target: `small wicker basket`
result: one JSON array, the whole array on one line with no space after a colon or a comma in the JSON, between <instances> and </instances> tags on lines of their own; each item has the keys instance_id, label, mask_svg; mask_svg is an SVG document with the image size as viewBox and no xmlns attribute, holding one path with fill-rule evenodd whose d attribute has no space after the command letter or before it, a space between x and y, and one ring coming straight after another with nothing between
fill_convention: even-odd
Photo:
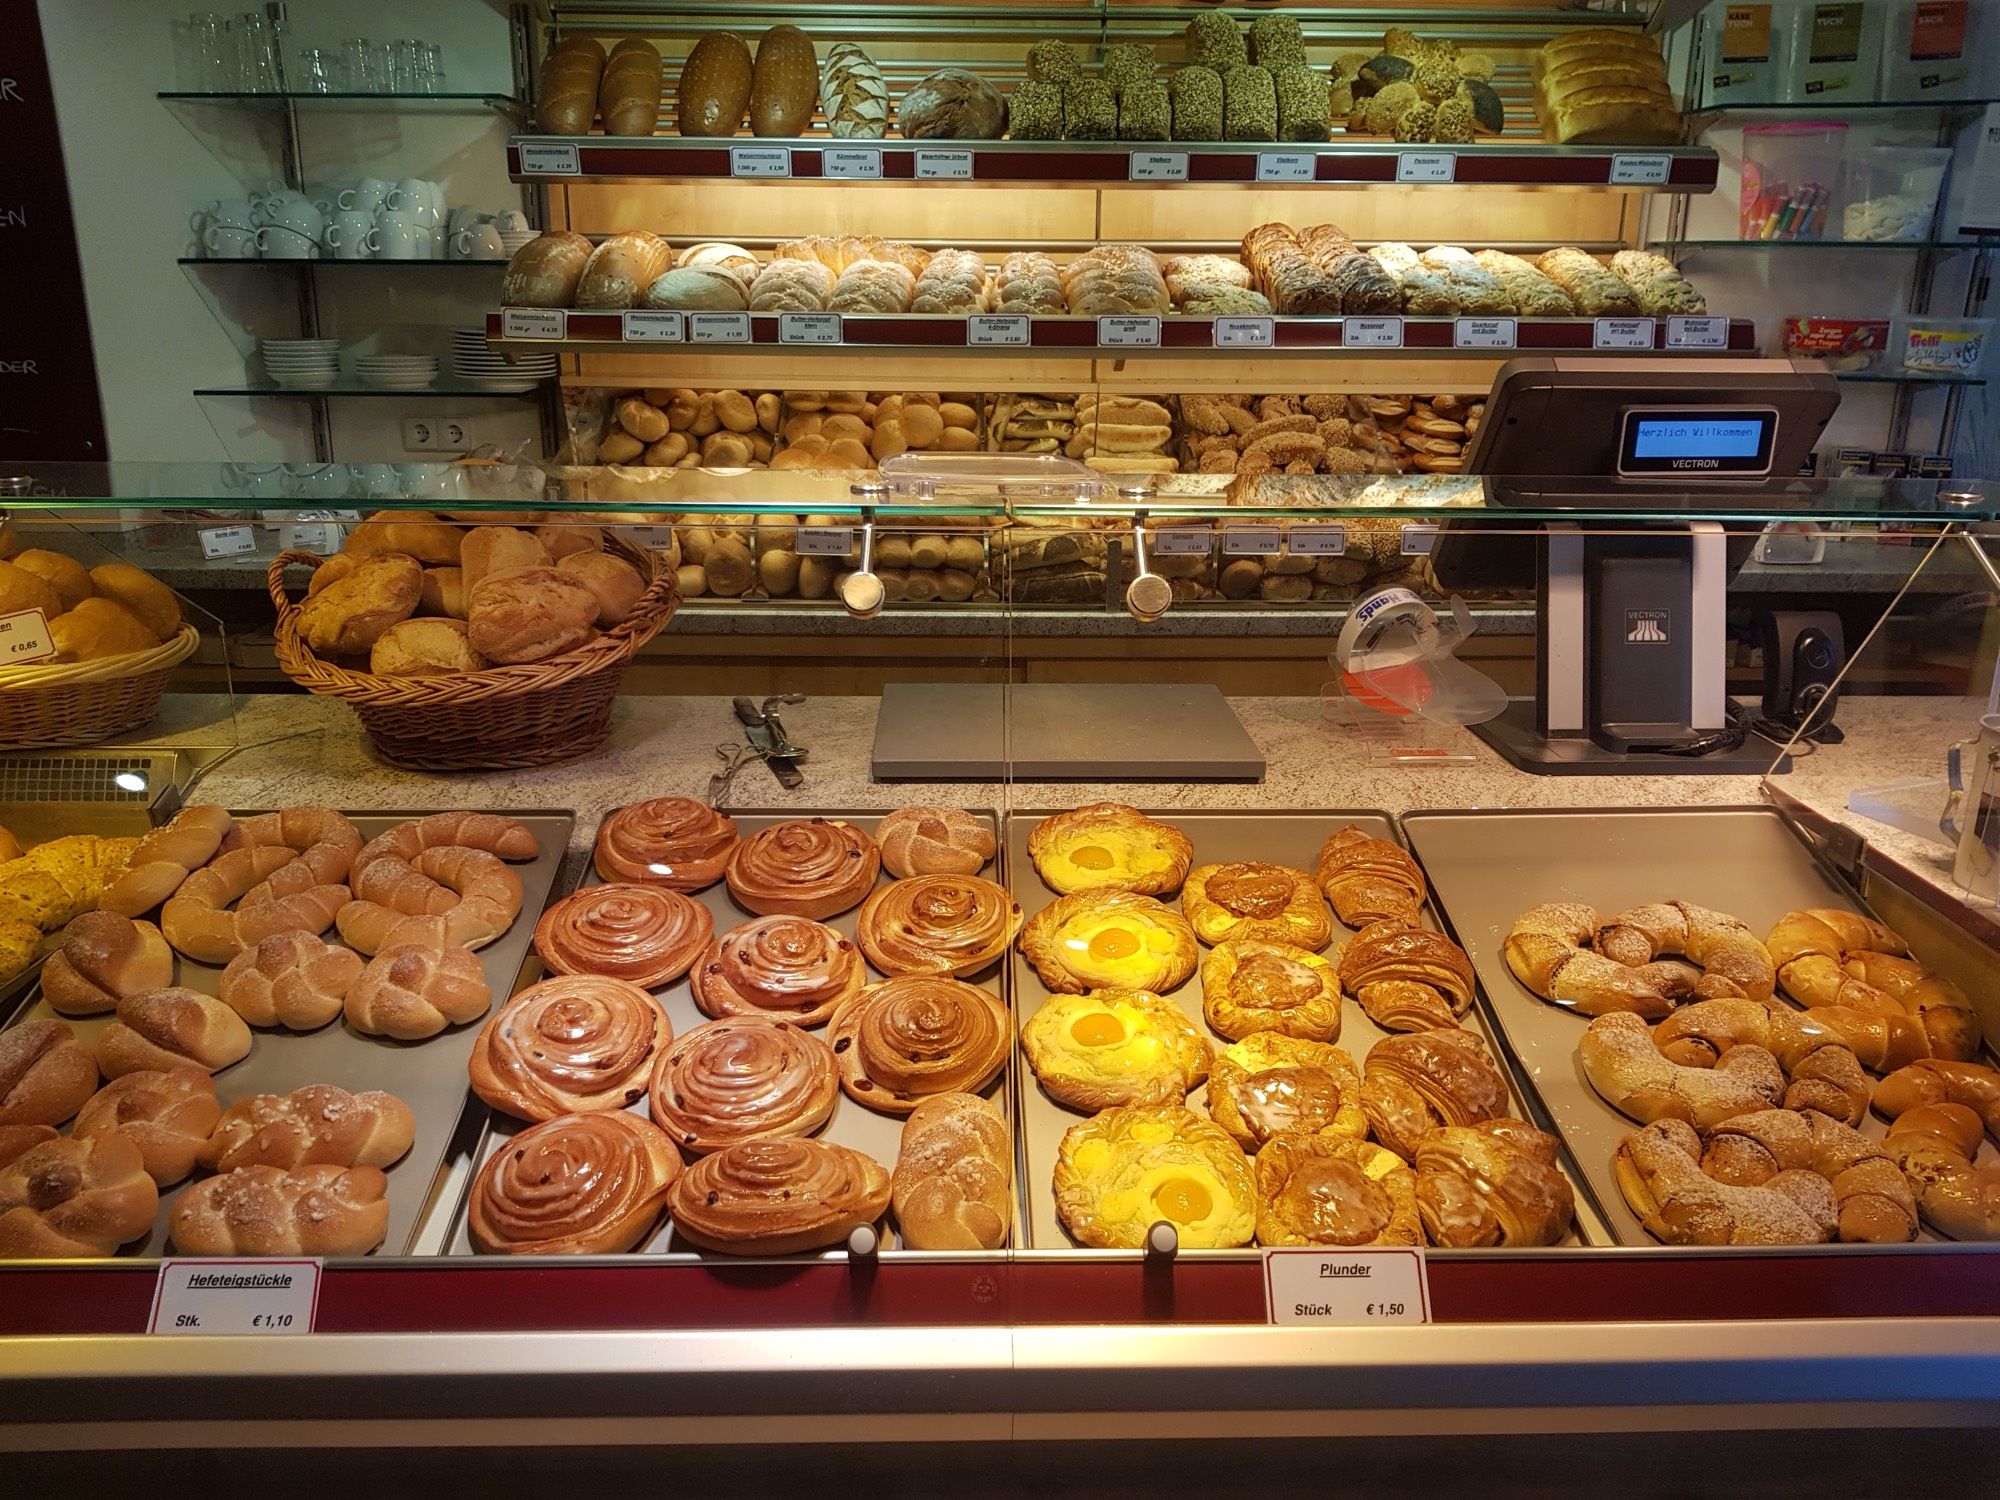
<instances>
[{"instance_id":1,"label":"small wicker basket","mask_svg":"<svg viewBox=\"0 0 2000 1500\"><path fill-rule=\"evenodd\" d=\"M91 746L150 722L157 715L160 699L174 668L193 654L199 643L199 631L185 623L171 639L147 651L76 663L0 666L0 751Z\"/></svg>"},{"instance_id":2,"label":"small wicker basket","mask_svg":"<svg viewBox=\"0 0 2000 1500\"><path fill-rule=\"evenodd\" d=\"M578 649L544 661L454 675L382 677L320 659L305 642L299 628L299 608L286 594L283 572L292 563L316 570L326 559L306 552L282 552L269 564L266 581L276 609L275 644L279 667L306 691L343 700L354 709L378 754L392 765L415 770L507 769L549 764L589 754L608 739L612 706L626 663L670 621L679 603L675 574L658 554L611 542L651 580L628 618Z\"/></svg>"}]
</instances>

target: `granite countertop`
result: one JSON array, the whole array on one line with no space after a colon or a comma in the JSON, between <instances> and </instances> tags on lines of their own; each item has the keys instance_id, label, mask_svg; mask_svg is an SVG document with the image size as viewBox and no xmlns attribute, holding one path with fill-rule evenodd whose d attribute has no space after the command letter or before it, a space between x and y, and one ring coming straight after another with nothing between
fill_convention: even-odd
<instances>
[{"instance_id":1,"label":"granite countertop","mask_svg":"<svg viewBox=\"0 0 2000 1500\"><path fill-rule=\"evenodd\" d=\"M1423 809L1742 806L1765 800L1761 778L1749 776L1535 777L1515 771L1467 734L1458 742L1472 758L1417 766L1376 763L1353 731L1326 721L1317 698L1238 698L1231 703L1269 763L1262 783L877 783L868 774L877 698L815 698L784 710L787 728L810 751L801 788L788 792L754 763L738 773L725 805L736 809L885 810L918 801L1041 811L1067 809L1084 800L1113 799L1170 811L1349 807L1399 812ZM580 869L596 826L610 809L644 797L673 794L705 797L720 745L741 738L727 699L716 697L625 697L617 701L611 740L596 756L549 767L514 771L427 773L401 771L378 761L345 705L297 693L240 696L233 725L225 698L208 695L169 695L152 730L125 743L212 751L235 748L205 773L197 795L238 808L312 803L389 810L458 807L574 809L579 820L570 862ZM1971 733L1984 704L1961 698L1848 698L1839 708L1847 743L1819 748L1774 782L1816 814L1847 827L1942 896L1965 899L1950 878L1951 852L1943 844L1847 810L1853 791L1941 779L1945 746ZM1917 786L1907 798L1914 823L1942 803Z\"/></svg>"}]
</instances>

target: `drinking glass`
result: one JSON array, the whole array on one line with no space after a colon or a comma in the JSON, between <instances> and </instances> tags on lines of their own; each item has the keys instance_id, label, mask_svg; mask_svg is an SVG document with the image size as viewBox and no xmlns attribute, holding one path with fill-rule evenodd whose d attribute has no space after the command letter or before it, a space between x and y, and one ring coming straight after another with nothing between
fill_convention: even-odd
<instances>
[{"instance_id":1,"label":"drinking glass","mask_svg":"<svg viewBox=\"0 0 2000 1500\"><path fill-rule=\"evenodd\" d=\"M355 93L378 92L380 88L375 76L375 52L372 44L365 38L349 38L343 44L341 53L347 91Z\"/></svg>"},{"instance_id":2,"label":"drinking glass","mask_svg":"<svg viewBox=\"0 0 2000 1500\"><path fill-rule=\"evenodd\" d=\"M227 92L234 84L233 53L226 50L230 41L223 18L219 13L192 13L189 18L197 69L194 85L196 90L206 92Z\"/></svg>"},{"instance_id":3,"label":"drinking glass","mask_svg":"<svg viewBox=\"0 0 2000 1500\"><path fill-rule=\"evenodd\" d=\"M417 91L429 94L438 94L445 91L441 45L427 43L422 45L422 56Z\"/></svg>"},{"instance_id":4,"label":"drinking glass","mask_svg":"<svg viewBox=\"0 0 2000 1500\"><path fill-rule=\"evenodd\" d=\"M338 59L328 49L307 48L298 55L294 86L297 92L312 94L329 94L337 91Z\"/></svg>"},{"instance_id":5,"label":"drinking glass","mask_svg":"<svg viewBox=\"0 0 2000 1500\"><path fill-rule=\"evenodd\" d=\"M230 27L236 46L235 64L236 76L235 89L244 92L272 92L276 86L276 70L270 35L262 12L244 12L235 18Z\"/></svg>"},{"instance_id":6,"label":"drinking glass","mask_svg":"<svg viewBox=\"0 0 2000 1500\"><path fill-rule=\"evenodd\" d=\"M197 91L202 87L203 69L193 16L171 20L170 25L173 43L175 88L183 92Z\"/></svg>"},{"instance_id":7,"label":"drinking glass","mask_svg":"<svg viewBox=\"0 0 2000 1500\"><path fill-rule=\"evenodd\" d=\"M423 43L415 39L401 39L393 44L393 88L396 93L413 94L419 92L419 75Z\"/></svg>"}]
</instances>

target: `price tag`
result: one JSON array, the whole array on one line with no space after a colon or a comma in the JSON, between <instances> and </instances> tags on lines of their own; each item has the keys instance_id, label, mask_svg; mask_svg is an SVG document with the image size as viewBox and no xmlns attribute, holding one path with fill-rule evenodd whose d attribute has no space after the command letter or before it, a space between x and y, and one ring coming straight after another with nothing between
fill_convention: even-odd
<instances>
[{"instance_id":1,"label":"price tag","mask_svg":"<svg viewBox=\"0 0 2000 1500\"><path fill-rule=\"evenodd\" d=\"M0 664L15 665L46 661L58 653L49 633L46 614L38 607L0 615Z\"/></svg>"},{"instance_id":2,"label":"price tag","mask_svg":"<svg viewBox=\"0 0 2000 1500\"><path fill-rule=\"evenodd\" d=\"M1617 153L1612 156L1608 178L1610 185L1633 186L1658 186L1667 184L1671 176L1672 158L1666 155Z\"/></svg>"},{"instance_id":3,"label":"price tag","mask_svg":"<svg viewBox=\"0 0 2000 1500\"><path fill-rule=\"evenodd\" d=\"M1421 1249L1398 1247L1334 1251L1312 1248L1265 1250L1266 1311L1271 1323L1316 1326L1364 1326L1431 1322L1425 1254Z\"/></svg>"},{"instance_id":4,"label":"price tag","mask_svg":"<svg viewBox=\"0 0 2000 1500\"><path fill-rule=\"evenodd\" d=\"M1153 552L1160 556L1175 555L1190 556L1208 554L1213 538L1213 528L1205 526L1149 528L1148 539Z\"/></svg>"},{"instance_id":5,"label":"price tag","mask_svg":"<svg viewBox=\"0 0 2000 1500\"><path fill-rule=\"evenodd\" d=\"M1282 528L1276 525L1264 526L1238 526L1223 526L1221 533L1221 550L1224 556L1269 556L1278 554L1282 548L1283 538Z\"/></svg>"},{"instance_id":6,"label":"price tag","mask_svg":"<svg viewBox=\"0 0 2000 1500\"><path fill-rule=\"evenodd\" d=\"M1396 182L1410 184L1448 184L1455 182L1456 158L1455 153L1433 152L1400 152L1397 161Z\"/></svg>"},{"instance_id":7,"label":"price tag","mask_svg":"<svg viewBox=\"0 0 2000 1500\"><path fill-rule=\"evenodd\" d=\"M855 552L853 527L800 526L794 532L794 548L798 556L848 557Z\"/></svg>"},{"instance_id":8,"label":"price tag","mask_svg":"<svg viewBox=\"0 0 2000 1500\"><path fill-rule=\"evenodd\" d=\"M732 146L730 150L730 162L731 176L737 178L787 178L791 176L791 153L786 147Z\"/></svg>"},{"instance_id":9,"label":"price tag","mask_svg":"<svg viewBox=\"0 0 2000 1500\"><path fill-rule=\"evenodd\" d=\"M973 152L966 150L919 150L915 152L914 174L917 179L958 180L970 180L973 176Z\"/></svg>"},{"instance_id":10,"label":"price tag","mask_svg":"<svg viewBox=\"0 0 2000 1500\"><path fill-rule=\"evenodd\" d=\"M1128 159L1128 181L1187 181L1189 177L1189 154L1184 152L1133 152Z\"/></svg>"},{"instance_id":11,"label":"price tag","mask_svg":"<svg viewBox=\"0 0 2000 1500\"><path fill-rule=\"evenodd\" d=\"M1727 349L1729 342L1729 321L1726 317L1674 316L1667 319L1666 346L1673 349Z\"/></svg>"},{"instance_id":12,"label":"price tag","mask_svg":"<svg viewBox=\"0 0 2000 1500\"><path fill-rule=\"evenodd\" d=\"M674 537L674 528L667 524L637 524L618 528L619 534L632 543L648 550L664 551L672 548Z\"/></svg>"},{"instance_id":13,"label":"price tag","mask_svg":"<svg viewBox=\"0 0 2000 1500\"><path fill-rule=\"evenodd\" d=\"M1454 322L1454 347L1465 349L1512 349L1518 345L1518 322L1513 317L1457 317Z\"/></svg>"},{"instance_id":14,"label":"price tag","mask_svg":"<svg viewBox=\"0 0 2000 1500\"><path fill-rule=\"evenodd\" d=\"M577 146L568 144L560 145L534 145L524 144L519 147L520 168L523 175L572 176L580 175L580 158Z\"/></svg>"},{"instance_id":15,"label":"price tag","mask_svg":"<svg viewBox=\"0 0 2000 1500\"><path fill-rule=\"evenodd\" d=\"M687 334L689 342L746 344L752 341L751 319L749 313L706 313L697 312L687 314Z\"/></svg>"},{"instance_id":16,"label":"price tag","mask_svg":"<svg viewBox=\"0 0 2000 1500\"><path fill-rule=\"evenodd\" d=\"M1651 350L1654 344L1655 322L1650 318L1596 318L1593 327L1593 348L1599 350Z\"/></svg>"},{"instance_id":17,"label":"price tag","mask_svg":"<svg viewBox=\"0 0 2000 1500\"><path fill-rule=\"evenodd\" d=\"M972 315L967 318L966 342L968 346L1025 346L1031 343L1030 318L1026 315Z\"/></svg>"},{"instance_id":18,"label":"price tag","mask_svg":"<svg viewBox=\"0 0 2000 1500\"><path fill-rule=\"evenodd\" d=\"M1346 548L1346 535L1344 525L1321 523L1295 523L1288 529L1287 550L1295 556L1343 556Z\"/></svg>"},{"instance_id":19,"label":"price tag","mask_svg":"<svg viewBox=\"0 0 2000 1500\"><path fill-rule=\"evenodd\" d=\"M1256 180L1260 182L1312 182L1315 178L1316 158L1312 153L1296 152L1259 152L1257 159Z\"/></svg>"},{"instance_id":20,"label":"price tag","mask_svg":"<svg viewBox=\"0 0 2000 1500\"><path fill-rule=\"evenodd\" d=\"M1401 529L1400 553L1404 556L1425 556L1431 553L1440 528L1437 524L1406 524Z\"/></svg>"},{"instance_id":21,"label":"price tag","mask_svg":"<svg viewBox=\"0 0 2000 1500\"><path fill-rule=\"evenodd\" d=\"M1272 317L1248 317L1219 317L1215 319L1212 330L1212 346L1216 348L1270 348L1275 342L1275 325Z\"/></svg>"},{"instance_id":22,"label":"price tag","mask_svg":"<svg viewBox=\"0 0 2000 1500\"><path fill-rule=\"evenodd\" d=\"M683 313L676 311L627 311L622 314L621 327L622 337L625 342L648 342L679 343L685 340L685 318Z\"/></svg>"},{"instance_id":23,"label":"price tag","mask_svg":"<svg viewBox=\"0 0 2000 1500\"><path fill-rule=\"evenodd\" d=\"M1157 347L1160 342L1160 319L1155 316L1100 316L1097 320L1097 341L1101 347Z\"/></svg>"},{"instance_id":24,"label":"price tag","mask_svg":"<svg viewBox=\"0 0 2000 1500\"><path fill-rule=\"evenodd\" d=\"M322 523L295 523L282 525L279 531L280 551L304 551L328 556L338 550L343 540L341 528L334 524Z\"/></svg>"},{"instance_id":25,"label":"price tag","mask_svg":"<svg viewBox=\"0 0 2000 1500\"><path fill-rule=\"evenodd\" d=\"M253 529L246 525L201 529L197 535L205 559L215 560L247 554L255 551L255 539Z\"/></svg>"},{"instance_id":26,"label":"price tag","mask_svg":"<svg viewBox=\"0 0 2000 1500\"><path fill-rule=\"evenodd\" d=\"M567 312L561 309L541 309L509 308L503 310L501 321L502 337L513 339L560 340L567 336Z\"/></svg>"},{"instance_id":27,"label":"price tag","mask_svg":"<svg viewBox=\"0 0 2000 1500\"><path fill-rule=\"evenodd\" d=\"M1397 316L1377 317L1347 317L1342 320L1342 346L1348 348L1399 348L1404 346L1404 320Z\"/></svg>"},{"instance_id":28,"label":"price tag","mask_svg":"<svg viewBox=\"0 0 2000 1500\"><path fill-rule=\"evenodd\" d=\"M839 179L874 180L882 178L882 156L879 148L865 147L826 147L821 150L821 174L824 178Z\"/></svg>"},{"instance_id":29,"label":"price tag","mask_svg":"<svg viewBox=\"0 0 2000 1500\"><path fill-rule=\"evenodd\" d=\"M163 1334L300 1334L314 1331L321 1267L318 1259L169 1259L160 1264L148 1331Z\"/></svg>"},{"instance_id":30,"label":"price tag","mask_svg":"<svg viewBox=\"0 0 2000 1500\"><path fill-rule=\"evenodd\" d=\"M842 341L842 315L823 313L784 313L779 317L779 340L780 344L837 345Z\"/></svg>"}]
</instances>

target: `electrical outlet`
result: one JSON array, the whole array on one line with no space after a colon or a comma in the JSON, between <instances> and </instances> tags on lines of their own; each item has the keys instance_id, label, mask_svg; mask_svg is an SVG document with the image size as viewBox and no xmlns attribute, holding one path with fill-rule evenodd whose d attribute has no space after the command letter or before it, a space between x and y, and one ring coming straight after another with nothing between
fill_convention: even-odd
<instances>
[{"instance_id":1,"label":"electrical outlet","mask_svg":"<svg viewBox=\"0 0 2000 1500\"><path fill-rule=\"evenodd\" d=\"M471 435L471 419L460 417L444 417L437 420L439 435L436 446L449 451L462 452L470 450L474 445Z\"/></svg>"},{"instance_id":2,"label":"electrical outlet","mask_svg":"<svg viewBox=\"0 0 2000 1500\"><path fill-rule=\"evenodd\" d=\"M434 450L442 446L440 440L441 424L428 417L405 417L401 424L404 451L414 452Z\"/></svg>"}]
</instances>

